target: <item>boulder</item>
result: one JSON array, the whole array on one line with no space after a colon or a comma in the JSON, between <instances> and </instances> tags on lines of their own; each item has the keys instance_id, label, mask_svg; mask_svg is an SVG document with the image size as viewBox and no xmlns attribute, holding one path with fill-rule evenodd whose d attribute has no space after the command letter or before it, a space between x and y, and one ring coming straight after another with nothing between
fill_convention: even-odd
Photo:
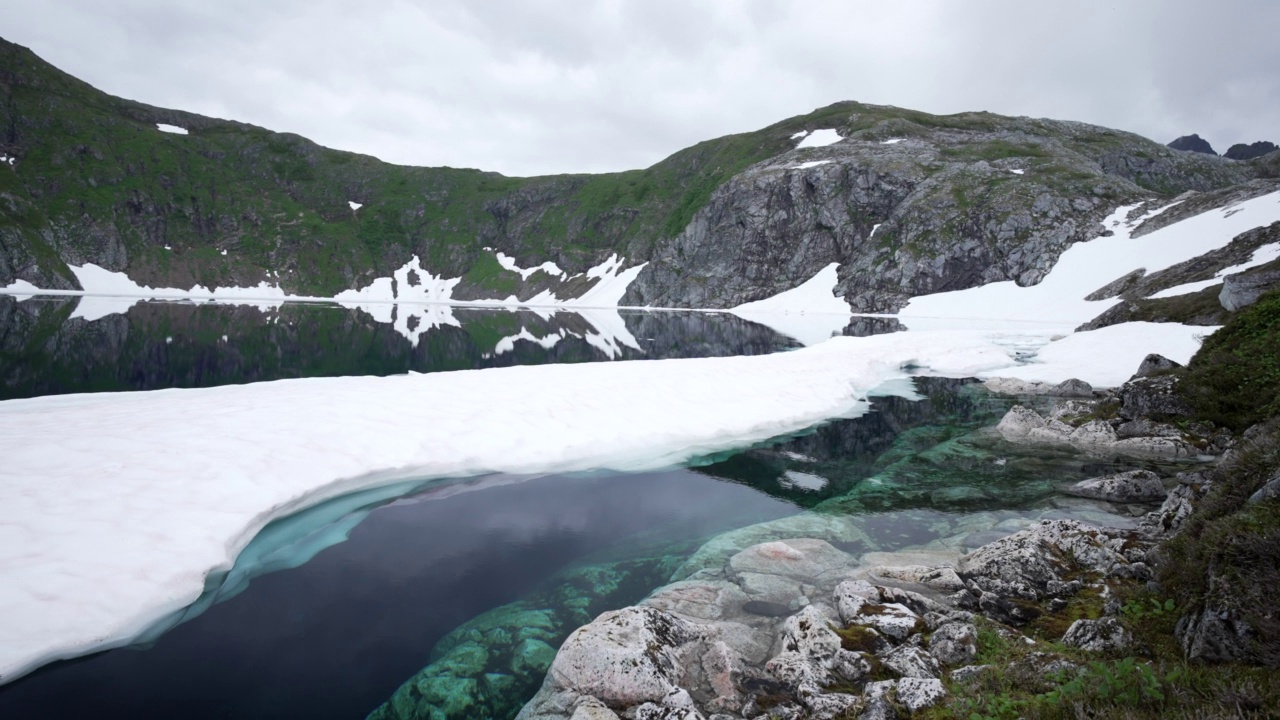
<instances>
[{"instance_id":1,"label":"boulder","mask_svg":"<svg viewBox=\"0 0 1280 720\"><path fill-rule=\"evenodd\" d=\"M1064 381L1054 386L1046 392L1047 395L1061 397L1092 397L1094 391L1092 386L1088 383L1078 379L1073 378Z\"/></svg>"},{"instance_id":2,"label":"boulder","mask_svg":"<svg viewBox=\"0 0 1280 720\"><path fill-rule=\"evenodd\" d=\"M1143 360L1134 376L1131 379L1148 377L1157 374L1162 374L1183 367L1181 364L1159 354L1153 353L1147 355Z\"/></svg>"},{"instance_id":3,"label":"boulder","mask_svg":"<svg viewBox=\"0 0 1280 720\"><path fill-rule=\"evenodd\" d=\"M689 618L711 621L724 619L736 615L735 610L751 600L736 584L721 580L687 580L669 584L658 589L647 598L641 601L641 605L657 608ZM784 609L783 615L789 615L791 611Z\"/></svg>"},{"instance_id":4,"label":"boulder","mask_svg":"<svg viewBox=\"0 0 1280 720\"><path fill-rule=\"evenodd\" d=\"M783 627L782 652L766 664L766 671L780 682L798 692L805 693L815 692L839 679L858 680L870 671L870 665L861 654L842 649L840 638L832 628L830 620L816 606L809 606L786 620Z\"/></svg>"},{"instance_id":5,"label":"boulder","mask_svg":"<svg viewBox=\"0 0 1280 720\"><path fill-rule=\"evenodd\" d=\"M1232 274L1225 277L1219 296L1219 302L1227 310L1233 312L1253 304L1265 293L1280 286L1280 268L1268 267Z\"/></svg>"},{"instance_id":6,"label":"boulder","mask_svg":"<svg viewBox=\"0 0 1280 720\"><path fill-rule=\"evenodd\" d=\"M941 664L948 666L960 665L972 662L977 657L977 628L971 623L951 622L943 625L936 630L929 639L928 650Z\"/></svg>"},{"instance_id":7,"label":"boulder","mask_svg":"<svg viewBox=\"0 0 1280 720\"><path fill-rule=\"evenodd\" d=\"M1101 420L1092 420L1083 424L1070 433L1069 440L1072 445L1085 449L1105 449L1117 442L1118 438L1114 428L1106 422Z\"/></svg>"},{"instance_id":8,"label":"boulder","mask_svg":"<svg viewBox=\"0 0 1280 720\"><path fill-rule=\"evenodd\" d=\"M837 586L835 597L838 612L843 622L848 625L857 625L873 628L880 634L899 642L924 628L923 622L917 614L902 604L894 602L884 602L879 588L874 588L875 595L864 594L854 583L863 581L846 581Z\"/></svg>"},{"instance_id":9,"label":"boulder","mask_svg":"<svg viewBox=\"0 0 1280 720\"><path fill-rule=\"evenodd\" d=\"M591 623L576 630L565 640L548 672L546 683L558 689L570 689L582 695L589 695L612 707L629 707L649 702L683 705L679 697L688 695L679 685L683 670L693 658L688 656L705 634L704 629L665 611L646 607L629 607L621 610L604 613Z\"/></svg>"},{"instance_id":10,"label":"boulder","mask_svg":"<svg viewBox=\"0 0 1280 720\"><path fill-rule=\"evenodd\" d=\"M1121 402L1120 415L1127 420L1142 418L1158 419L1172 417L1181 418L1190 416L1191 410L1176 392L1178 377L1170 375L1160 375L1133 379L1125 383L1117 393Z\"/></svg>"},{"instance_id":11,"label":"boulder","mask_svg":"<svg viewBox=\"0 0 1280 720\"><path fill-rule=\"evenodd\" d=\"M1081 481L1073 484L1064 489L1067 494L1118 503L1135 503L1163 501L1167 493L1159 476L1152 472L1144 470L1135 470Z\"/></svg>"},{"instance_id":12,"label":"boulder","mask_svg":"<svg viewBox=\"0 0 1280 720\"><path fill-rule=\"evenodd\" d=\"M1016 440L1026 438L1032 430L1045 428L1046 420L1033 410L1020 405L1015 405L1006 413L997 426L997 431L1007 440Z\"/></svg>"},{"instance_id":13,"label":"boulder","mask_svg":"<svg viewBox=\"0 0 1280 720\"><path fill-rule=\"evenodd\" d=\"M971 591L976 590L1000 596L1031 600L1071 593L1079 589L1064 578L1081 570L1108 572L1114 564L1127 562L1107 545L1108 537L1099 530L1086 527L1073 520L1050 520L986 545L961 558L956 569Z\"/></svg>"},{"instance_id":14,"label":"boulder","mask_svg":"<svg viewBox=\"0 0 1280 720\"><path fill-rule=\"evenodd\" d=\"M1063 637L1062 642L1066 645L1088 651L1097 652L1124 649L1132 643L1132 636L1115 617L1105 617L1097 620L1080 619L1073 622Z\"/></svg>"},{"instance_id":15,"label":"boulder","mask_svg":"<svg viewBox=\"0 0 1280 720\"><path fill-rule=\"evenodd\" d=\"M1195 505L1208 491L1211 481L1210 476L1204 472L1190 472L1177 475L1179 483L1169 493L1159 509L1155 513L1154 522L1159 533L1176 534L1194 510Z\"/></svg>"},{"instance_id":16,"label":"boulder","mask_svg":"<svg viewBox=\"0 0 1280 720\"><path fill-rule=\"evenodd\" d=\"M937 659L927 652L913 645L905 644L892 649L878 656L883 664L902 677L911 678L935 679L941 677L942 669Z\"/></svg>"},{"instance_id":17,"label":"boulder","mask_svg":"<svg viewBox=\"0 0 1280 720\"><path fill-rule=\"evenodd\" d=\"M947 694L941 681L937 679L905 677L897 681L896 692L897 701L910 712L915 713L933 706L942 700Z\"/></svg>"}]
</instances>

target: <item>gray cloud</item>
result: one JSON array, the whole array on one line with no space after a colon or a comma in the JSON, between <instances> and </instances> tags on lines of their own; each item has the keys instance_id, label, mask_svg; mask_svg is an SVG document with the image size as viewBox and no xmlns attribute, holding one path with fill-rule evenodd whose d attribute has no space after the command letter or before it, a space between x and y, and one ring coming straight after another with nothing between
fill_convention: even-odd
<instances>
[{"instance_id":1,"label":"gray cloud","mask_svg":"<svg viewBox=\"0 0 1280 720\"><path fill-rule=\"evenodd\" d=\"M972 110L1081 120L1138 132L1161 142L1197 131L1223 152L1231 143L1280 138L1280 50L1266 29L1280 27L1280 4L1264 0L1031 3L1006 0L865 2L614 0L592 3L569 0L395 0L372 8L337 0L200 0L8 0L0 9L5 38L28 46L55 65L113 94L301 134L332 147L365 152L396 163L486 168L517 175L615 170L646 166L698 140L757 128L838 100L851 99L944 113Z\"/></svg>"}]
</instances>

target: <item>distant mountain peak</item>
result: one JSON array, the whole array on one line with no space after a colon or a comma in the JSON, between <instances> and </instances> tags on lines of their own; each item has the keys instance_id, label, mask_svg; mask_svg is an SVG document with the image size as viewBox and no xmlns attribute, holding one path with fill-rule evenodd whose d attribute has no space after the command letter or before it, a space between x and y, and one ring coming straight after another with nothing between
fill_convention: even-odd
<instances>
[{"instance_id":1,"label":"distant mountain peak","mask_svg":"<svg viewBox=\"0 0 1280 720\"><path fill-rule=\"evenodd\" d=\"M1239 143L1231 146L1225 154L1225 157L1236 160L1248 160L1266 155L1280 148L1274 143L1267 141L1259 141L1251 144Z\"/></svg>"},{"instance_id":2,"label":"distant mountain peak","mask_svg":"<svg viewBox=\"0 0 1280 720\"><path fill-rule=\"evenodd\" d=\"M1180 137L1173 141L1168 143L1168 147L1177 150L1202 153L1213 155L1217 154L1209 143L1198 135L1193 133L1193 134Z\"/></svg>"}]
</instances>

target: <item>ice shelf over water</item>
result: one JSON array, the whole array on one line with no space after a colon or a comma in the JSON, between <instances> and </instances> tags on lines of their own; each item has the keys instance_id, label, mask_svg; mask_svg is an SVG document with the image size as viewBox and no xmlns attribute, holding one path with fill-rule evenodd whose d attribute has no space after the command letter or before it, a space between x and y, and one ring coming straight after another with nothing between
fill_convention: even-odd
<instances>
[{"instance_id":1,"label":"ice shelf over water","mask_svg":"<svg viewBox=\"0 0 1280 720\"><path fill-rule=\"evenodd\" d=\"M838 338L809 349L763 356L530 366L405 376L302 379L203 389L58 396L0 402L0 611L4 635L0 647L0 681L8 681L51 660L122 644L199 598L208 572L230 568L237 554L268 521L342 494L414 478L463 476L488 472L535 472L656 468L798 431L830 418L858 413L868 390L905 374L904 365L927 367L932 373L959 376L1010 364L1008 352L963 333L901 333L867 338Z\"/></svg>"}]
</instances>

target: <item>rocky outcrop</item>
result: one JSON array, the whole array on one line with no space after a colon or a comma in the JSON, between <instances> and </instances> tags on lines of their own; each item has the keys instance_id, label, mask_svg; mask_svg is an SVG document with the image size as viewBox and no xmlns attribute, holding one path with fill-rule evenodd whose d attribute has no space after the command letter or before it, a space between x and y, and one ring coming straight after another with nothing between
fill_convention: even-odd
<instances>
[{"instance_id":1,"label":"rocky outcrop","mask_svg":"<svg viewBox=\"0 0 1280 720\"><path fill-rule=\"evenodd\" d=\"M1122 416L1110 420L1092 419L1086 420L1088 411L1074 417L1059 410L1057 416L1045 417L1025 406L1017 405L1008 411L995 429L1005 440L1015 443L1074 449L1095 454L1114 454L1153 458L1181 458L1194 457L1201 452L1179 432L1172 436L1167 435L1163 426L1134 422L1127 424ZM1154 391L1143 395L1140 388L1134 395L1133 408L1146 401L1153 407L1166 399L1164 395ZM1170 408L1182 402L1176 398L1167 402ZM1080 424L1074 425L1061 419L1073 419ZM1123 438L1118 430L1123 427L1126 433Z\"/></svg>"},{"instance_id":2,"label":"rocky outcrop","mask_svg":"<svg viewBox=\"0 0 1280 720\"><path fill-rule=\"evenodd\" d=\"M1226 276L1223 280L1222 288L1218 296L1220 304L1227 310L1233 312L1253 304L1264 294L1280 287L1280 261L1274 261L1265 265L1242 272Z\"/></svg>"},{"instance_id":3,"label":"rocky outcrop","mask_svg":"<svg viewBox=\"0 0 1280 720\"><path fill-rule=\"evenodd\" d=\"M1201 153L1212 155L1217 155L1210 144L1197 134L1190 134L1192 135L1182 136L1169 143L1168 147L1176 150Z\"/></svg>"},{"instance_id":4,"label":"rocky outcrop","mask_svg":"<svg viewBox=\"0 0 1280 720\"><path fill-rule=\"evenodd\" d=\"M1114 183L1117 176L1143 185L1149 172L1170 173L1177 162L1216 160L1164 149L1159 171L1115 154L1100 156L1082 140L1094 131L1084 126L1053 124L1035 130L994 127L989 131L917 126L858 108L850 117L867 128L848 131L844 141L828 147L794 152L756 164L717 189L680 235L656 245L649 264L623 300L626 304L728 306L759 299L799 285L830 263L840 263L839 291L859 311L894 311L913 295L959 289L999 280L1014 280L1023 285L1038 283L1067 245L1100 233L1101 195L1123 191ZM1095 173L1100 166L1108 176L1072 188L1021 167L1043 153L1082 173ZM893 144L883 144L899 132L909 137ZM1021 148L1007 155L1010 144Z\"/></svg>"}]
</instances>

